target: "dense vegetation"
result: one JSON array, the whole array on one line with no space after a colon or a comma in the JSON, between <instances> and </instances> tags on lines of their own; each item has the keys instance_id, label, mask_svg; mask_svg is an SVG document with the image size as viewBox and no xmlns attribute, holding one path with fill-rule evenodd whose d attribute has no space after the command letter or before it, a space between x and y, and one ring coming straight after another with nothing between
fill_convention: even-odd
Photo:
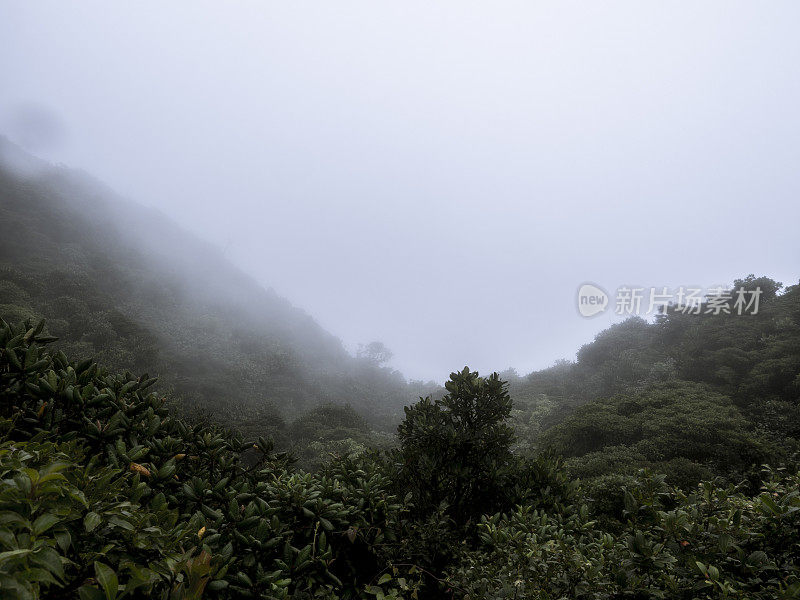
<instances>
[{"instance_id":1,"label":"dense vegetation","mask_svg":"<svg viewBox=\"0 0 800 600\"><path fill-rule=\"evenodd\" d=\"M734 284L764 290L757 315L687 315L674 308L652 323L633 318L601 332L576 358L522 378L512 371L483 377L467 368L453 373L443 389L412 382L383 366L388 351L373 343L354 358L307 316L226 265L222 257L157 216L115 199L81 175L37 164L27 171L0 166L0 342L0 598L164 599L215 598L593 598L800 598L800 288L750 276Z\"/></svg>"},{"instance_id":2,"label":"dense vegetation","mask_svg":"<svg viewBox=\"0 0 800 600\"><path fill-rule=\"evenodd\" d=\"M273 429L282 429L282 419L293 419L323 403L351 404L378 429L393 429L408 398L423 395L437 386L415 382L409 385L401 374L383 365L385 353L367 352L357 358L347 354L340 341L322 329L312 318L270 290L266 290L228 263L221 252L179 228L162 214L124 200L84 174L38 161L0 137L0 314L12 320L47 318L50 331L59 337L58 347L78 358L96 357L114 369L161 374L162 386L187 408L213 414L228 423L232 414L244 422L271 420Z\"/></svg>"},{"instance_id":3,"label":"dense vegetation","mask_svg":"<svg viewBox=\"0 0 800 600\"><path fill-rule=\"evenodd\" d=\"M512 394L516 403L514 418L524 447L547 447L566 457L569 472L584 479L620 473L632 474L645 466L667 474L671 484L692 485L701 479L721 474L735 481L746 477L758 479L754 464L786 462L797 450L800 437L800 285L791 286L779 295L781 285L769 279L749 276L734 285L763 289L760 310L756 315L712 314L687 315L673 309L653 323L633 318L607 329L579 351L576 363L561 362L552 368L523 378L510 376Z\"/></svg>"},{"instance_id":4,"label":"dense vegetation","mask_svg":"<svg viewBox=\"0 0 800 600\"><path fill-rule=\"evenodd\" d=\"M190 424L170 412L147 376L112 375L92 361L73 362L61 351L47 351L43 325L0 323L0 471L0 592L7 598L137 598L299 598L446 597L471 598L800 598L800 475L795 468L763 468L757 489L716 479L681 491L660 477L645 470L619 484L588 492L549 455L520 456L511 451L515 436L506 423L512 404L505 385L496 374L486 379L467 369L451 375L444 398L426 399L407 409L396 449L361 453L325 464L314 474L298 471L263 438L248 440L206 423Z\"/></svg>"}]
</instances>

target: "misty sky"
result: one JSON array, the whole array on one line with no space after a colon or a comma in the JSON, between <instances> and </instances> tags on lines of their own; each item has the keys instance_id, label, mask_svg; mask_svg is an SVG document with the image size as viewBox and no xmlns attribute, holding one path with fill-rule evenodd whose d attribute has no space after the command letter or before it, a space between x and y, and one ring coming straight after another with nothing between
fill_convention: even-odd
<instances>
[{"instance_id":1,"label":"misty sky","mask_svg":"<svg viewBox=\"0 0 800 600\"><path fill-rule=\"evenodd\" d=\"M392 364L410 377L441 379L464 364L486 371L514 366L523 373L569 357L616 317L580 318L575 307L576 290L587 280L612 290L621 285L710 287L753 272L795 284L800 274L800 71L800 2L323 2L0 2L0 132L39 156L89 171L128 197L155 207L225 250L230 260L307 311L353 350L357 343L380 339L396 353Z\"/></svg>"}]
</instances>

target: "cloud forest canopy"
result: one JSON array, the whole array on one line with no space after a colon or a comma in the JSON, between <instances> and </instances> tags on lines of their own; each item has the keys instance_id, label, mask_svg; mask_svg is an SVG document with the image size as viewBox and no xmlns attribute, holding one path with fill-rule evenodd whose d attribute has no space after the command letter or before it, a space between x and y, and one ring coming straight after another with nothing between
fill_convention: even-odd
<instances>
[{"instance_id":1,"label":"cloud forest canopy","mask_svg":"<svg viewBox=\"0 0 800 600\"><path fill-rule=\"evenodd\" d=\"M8 598L137 598L387 598L611 598L626 597L687 598L792 598L800 595L800 478L796 463L760 469L759 478L736 485L722 478L679 489L648 470L586 487L566 473L559 461L547 455L523 456L510 451L515 436L505 422L512 403L498 375L482 378L467 369L451 375L447 395L439 401L427 399L410 408L399 430L400 447L387 453L374 451L338 458L313 474L298 471L262 437L250 441L216 426L188 423L169 412L147 376L113 375L92 361L73 362L62 352L47 351L43 323L13 326L0 321L0 515L0 590Z\"/></svg>"},{"instance_id":2,"label":"cloud forest canopy","mask_svg":"<svg viewBox=\"0 0 800 600\"><path fill-rule=\"evenodd\" d=\"M32 158L0 138L0 309L7 318L47 317L49 330L58 336L62 348L80 357L98 356L114 367L139 372L158 372L173 394L194 408L218 414L222 404L231 415L266 412L276 417L293 417L323 402L351 403L378 425L400 418L405 401L432 388L418 383L409 387L401 375L368 356L356 360L343 349L342 344L307 315L270 290L265 290L226 262L221 252L182 230L159 213L123 200L85 174L52 166Z\"/></svg>"},{"instance_id":3,"label":"cloud forest canopy","mask_svg":"<svg viewBox=\"0 0 800 600\"><path fill-rule=\"evenodd\" d=\"M156 214L120 200L85 176L39 163L4 145L29 171L0 167L0 516L0 598L114 598L293 598L596 598L800 598L800 476L797 459L800 416L800 288L749 275L735 284L766 289L758 315L685 315L673 310L653 323L634 318L609 328L579 350L576 360L522 377L512 372L482 376L466 367L451 374L444 390L407 381L383 365L388 349L371 343L353 358L311 318L227 265L221 255Z\"/></svg>"}]
</instances>

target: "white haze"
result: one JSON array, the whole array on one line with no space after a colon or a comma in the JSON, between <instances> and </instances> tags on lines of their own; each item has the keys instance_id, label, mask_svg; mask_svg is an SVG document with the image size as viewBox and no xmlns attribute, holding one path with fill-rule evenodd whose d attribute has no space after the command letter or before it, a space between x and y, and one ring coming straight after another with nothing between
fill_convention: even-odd
<instances>
[{"instance_id":1,"label":"white haze","mask_svg":"<svg viewBox=\"0 0 800 600\"><path fill-rule=\"evenodd\" d=\"M800 35L800 4L793 2L399 2L10 2L0 2L0 131L39 156L87 170L130 198L157 207L185 227L224 249L231 261L308 312L349 346L380 339L396 353L392 364L411 377L441 379L464 364L485 371L513 366L523 373L569 356L613 319L581 319L575 309L575 292L587 280L611 290L620 285L666 286L719 284L753 272L796 284L800 262L800 142Z\"/></svg>"}]
</instances>

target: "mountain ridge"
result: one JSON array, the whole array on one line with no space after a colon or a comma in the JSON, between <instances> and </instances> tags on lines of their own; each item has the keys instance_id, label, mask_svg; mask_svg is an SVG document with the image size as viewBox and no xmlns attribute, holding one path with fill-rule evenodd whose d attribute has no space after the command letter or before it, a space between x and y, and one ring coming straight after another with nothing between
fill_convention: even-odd
<instances>
[{"instance_id":1,"label":"mountain ridge","mask_svg":"<svg viewBox=\"0 0 800 600\"><path fill-rule=\"evenodd\" d=\"M126 200L89 175L33 158L6 140L0 139L0 303L11 316L34 316L47 318L51 332L79 355L98 355L115 367L168 374L163 378L172 391L206 410L218 411L220 394L231 398L231 405L267 406L291 417L324 402L349 403L377 419L400 414L403 405L414 399L402 374L350 356L339 339L319 325L312 316L230 264L219 249L180 227L160 211ZM196 370L223 371L223 377L209 378L207 389L197 386Z\"/></svg>"}]
</instances>

